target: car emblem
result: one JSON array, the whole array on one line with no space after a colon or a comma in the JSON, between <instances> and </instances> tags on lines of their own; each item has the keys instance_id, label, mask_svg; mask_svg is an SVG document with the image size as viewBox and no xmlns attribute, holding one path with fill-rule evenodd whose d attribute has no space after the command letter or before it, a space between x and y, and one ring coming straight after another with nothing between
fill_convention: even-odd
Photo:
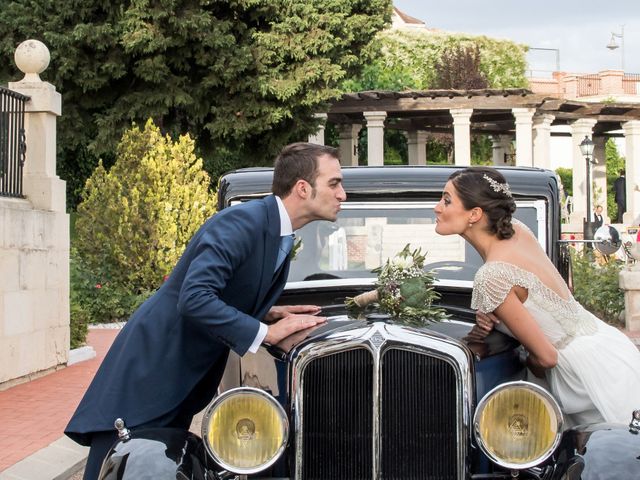
<instances>
[{"instance_id":1,"label":"car emblem","mask_svg":"<svg viewBox=\"0 0 640 480\"><path fill-rule=\"evenodd\" d=\"M385 341L384 337L378 332L376 331L369 339L372 345L373 345L377 348L379 348Z\"/></svg>"},{"instance_id":2,"label":"car emblem","mask_svg":"<svg viewBox=\"0 0 640 480\"><path fill-rule=\"evenodd\" d=\"M518 438L527 437L529 434L528 421L527 417L521 414L513 414L509 419L508 429L510 432L513 438Z\"/></svg>"},{"instance_id":3,"label":"car emblem","mask_svg":"<svg viewBox=\"0 0 640 480\"><path fill-rule=\"evenodd\" d=\"M247 418L243 418L237 422L236 427L236 432L237 436L240 441L248 441L253 439L255 435L255 426L254 422Z\"/></svg>"}]
</instances>

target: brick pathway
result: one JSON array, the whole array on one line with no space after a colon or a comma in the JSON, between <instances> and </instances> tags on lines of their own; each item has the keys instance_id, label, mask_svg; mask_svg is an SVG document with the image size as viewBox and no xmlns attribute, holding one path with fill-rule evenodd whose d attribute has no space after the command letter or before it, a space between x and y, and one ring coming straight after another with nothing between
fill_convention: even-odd
<instances>
[{"instance_id":1,"label":"brick pathway","mask_svg":"<svg viewBox=\"0 0 640 480\"><path fill-rule=\"evenodd\" d=\"M0 392L0 472L26 457L47 446L61 437L65 426L73 413L119 329L90 329L86 342L96 350L96 357L90 360L83 361L28 382L10 388Z\"/></svg>"}]
</instances>

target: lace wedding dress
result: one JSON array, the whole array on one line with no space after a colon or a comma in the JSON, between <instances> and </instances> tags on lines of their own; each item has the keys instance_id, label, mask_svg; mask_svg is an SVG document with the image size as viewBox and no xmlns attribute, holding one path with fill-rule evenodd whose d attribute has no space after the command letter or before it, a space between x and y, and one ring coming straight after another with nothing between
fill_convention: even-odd
<instances>
[{"instance_id":1,"label":"lace wedding dress","mask_svg":"<svg viewBox=\"0 0 640 480\"><path fill-rule=\"evenodd\" d=\"M544 334L559 352L557 366L547 371L547 379L552 393L560 405L570 425L599 422L614 422L629 423L633 409L640 409L640 352L622 332L600 320L581 306L572 296L565 300L547 286L534 274L515 265L505 262L491 261L484 264L476 273L471 307L485 313L494 311L505 299L512 287L519 286L528 291L528 296L523 305L534 318ZM508 329L501 323L495 327L509 334Z\"/></svg>"}]
</instances>

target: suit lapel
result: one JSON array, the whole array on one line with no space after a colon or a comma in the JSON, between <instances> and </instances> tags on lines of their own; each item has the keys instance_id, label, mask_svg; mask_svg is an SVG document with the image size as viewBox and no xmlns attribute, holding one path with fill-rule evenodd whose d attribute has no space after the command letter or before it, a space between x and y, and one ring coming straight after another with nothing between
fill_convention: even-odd
<instances>
[{"instance_id":1,"label":"suit lapel","mask_svg":"<svg viewBox=\"0 0 640 480\"><path fill-rule=\"evenodd\" d=\"M266 298L271 289L274 279L274 271L276 263L278 250L280 245L280 218L275 196L271 195L265 198L265 202L267 213L267 227L264 239L265 246L260 279L260 287L254 308L256 312L261 311ZM288 273L288 263L285 259L284 265L287 267L280 269L280 276L284 273Z\"/></svg>"}]
</instances>

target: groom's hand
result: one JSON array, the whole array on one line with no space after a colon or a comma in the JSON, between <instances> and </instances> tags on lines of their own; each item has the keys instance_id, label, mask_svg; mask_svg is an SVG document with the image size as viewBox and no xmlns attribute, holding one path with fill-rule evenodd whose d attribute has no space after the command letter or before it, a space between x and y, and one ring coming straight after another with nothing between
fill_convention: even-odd
<instances>
[{"instance_id":1,"label":"groom's hand","mask_svg":"<svg viewBox=\"0 0 640 480\"><path fill-rule=\"evenodd\" d=\"M321 307L316 305L284 305L282 306L273 306L265 316L264 319L264 323L270 324L279 320L289 315L298 314L317 315L321 311Z\"/></svg>"},{"instance_id":2,"label":"groom's hand","mask_svg":"<svg viewBox=\"0 0 640 480\"><path fill-rule=\"evenodd\" d=\"M327 318L314 315L307 315L293 314L285 317L268 326L268 331L266 336L264 342L272 345L276 345L289 336L297 332L304 332L305 334L300 340L306 337L314 327L327 323Z\"/></svg>"}]
</instances>

